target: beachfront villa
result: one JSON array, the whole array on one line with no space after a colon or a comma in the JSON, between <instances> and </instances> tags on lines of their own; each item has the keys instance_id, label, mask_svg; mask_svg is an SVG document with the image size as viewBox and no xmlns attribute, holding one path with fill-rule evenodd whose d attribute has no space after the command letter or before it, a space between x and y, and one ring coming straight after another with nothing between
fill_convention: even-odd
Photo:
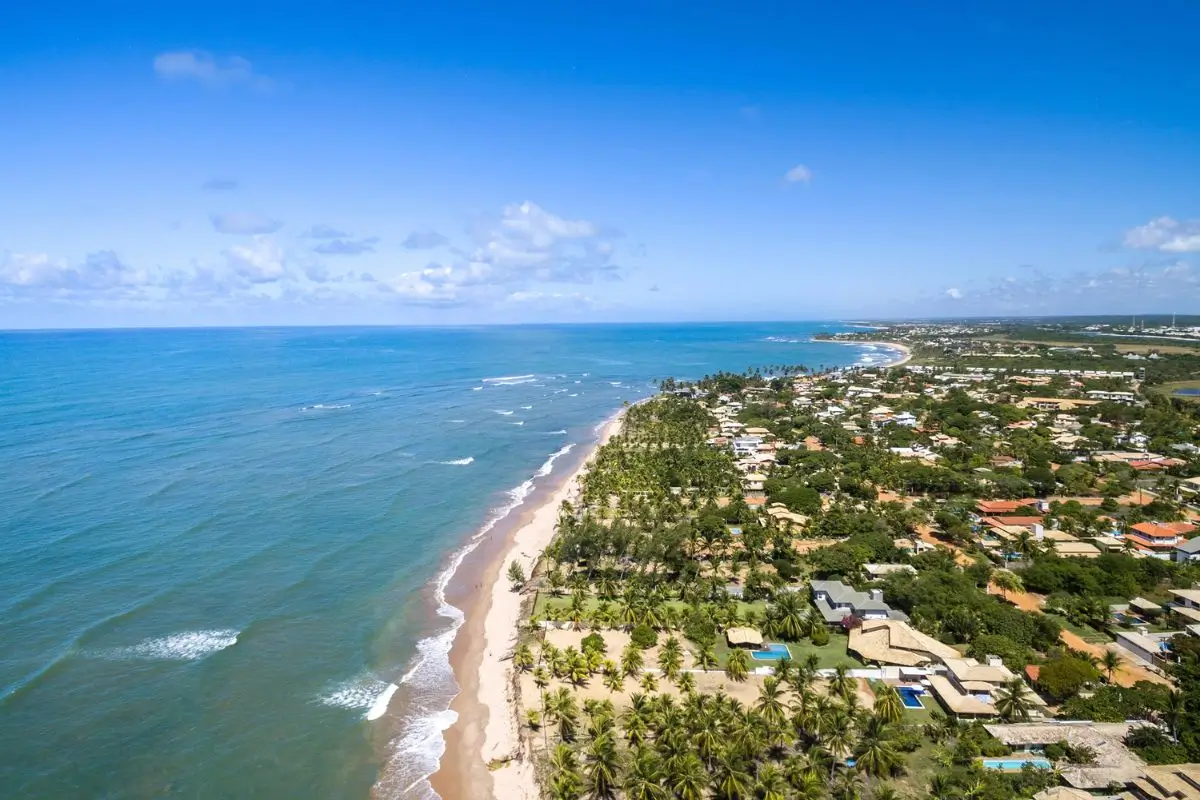
<instances>
[{"instance_id":1,"label":"beachfront villa","mask_svg":"<svg viewBox=\"0 0 1200 800\"><path fill-rule=\"evenodd\" d=\"M872 589L866 592L858 591L839 581L813 580L810 584L813 602L828 625L839 625L847 617L852 616L862 620L894 619L907 622L908 618L903 612L892 608L884 603L882 589Z\"/></svg>"},{"instance_id":2,"label":"beachfront villa","mask_svg":"<svg viewBox=\"0 0 1200 800\"><path fill-rule=\"evenodd\" d=\"M944 708L950 713L961 718L987 718L996 717L995 694L1006 682L1016 677L999 658L992 656L984 664L973 658L942 658L947 672L929 676L928 680L933 693ZM1045 703L1037 694L1030 692L1028 698L1032 705L1031 714L1040 715Z\"/></svg>"}]
</instances>

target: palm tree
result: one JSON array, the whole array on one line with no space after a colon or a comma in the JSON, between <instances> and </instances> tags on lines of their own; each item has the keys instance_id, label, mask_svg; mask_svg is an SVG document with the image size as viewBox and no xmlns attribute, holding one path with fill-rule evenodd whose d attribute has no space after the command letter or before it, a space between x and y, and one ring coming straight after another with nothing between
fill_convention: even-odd
<instances>
[{"instance_id":1,"label":"palm tree","mask_svg":"<svg viewBox=\"0 0 1200 800\"><path fill-rule=\"evenodd\" d=\"M1106 650L1100 658L1100 665L1107 677L1108 682L1112 684L1116 672L1122 665L1122 660L1118 654L1112 650Z\"/></svg>"},{"instance_id":2,"label":"palm tree","mask_svg":"<svg viewBox=\"0 0 1200 800\"><path fill-rule=\"evenodd\" d=\"M1030 690L1019 676L1015 676L1003 684L996 694L995 707L998 715L1004 722L1011 722L1015 720L1025 721L1029 719L1032 705Z\"/></svg>"},{"instance_id":3,"label":"palm tree","mask_svg":"<svg viewBox=\"0 0 1200 800\"><path fill-rule=\"evenodd\" d=\"M715 776L716 797L722 800L751 800L753 779L741 766L738 762L726 756L719 761Z\"/></svg>"},{"instance_id":4,"label":"palm tree","mask_svg":"<svg viewBox=\"0 0 1200 800\"><path fill-rule=\"evenodd\" d=\"M520 672L526 672L531 669L534 663L534 658L531 649L528 644L522 644L514 651L513 658L513 664Z\"/></svg>"},{"instance_id":5,"label":"palm tree","mask_svg":"<svg viewBox=\"0 0 1200 800\"><path fill-rule=\"evenodd\" d=\"M874 715L886 723L894 724L901 721L903 714L903 703L898 692L893 686L885 684L875 693Z\"/></svg>"},{"instance_id":6,"label":"palm tree","mask_svg":"<svg viewBox=\"0 0 1200 800\"><path fill-rule=\"evenodd\" d=\"M678 639L673 636L669 636L660 649L658 657L658 663L664 675L669 679L673 680L678 673L682 666L683 658L682 648Z\"/></svg>"},{"instance_id":7,"label":"palm tree","mask_svg":"<svg viewBox=\"0 0 1200 800\"><path fill-rule=\"evenodd\" d=\"M695 654L696 665L706 672L717 667L719 663L715 655L711 646L704 646Z\"/></svg>"},{"instance_id":8,"label":"palm tree","mask_svg":"<svg viewBox=\"0 0 1200 800\"><path fill-rule=\"evenodd\" d=\"M778 595L771 610L771 615L777 632L786 640L795 641L803 638L807 611L807 603L798 593L789 592Z\"/></svg>"},{"instance_id":9,"label":"palm tree","mask_svg":"<svg viewBox=\"0 0 1200 800\"><path fill-rule=\"evenodd\" d=\"M610 732L605 732L591 741L588 746L585 754L586 764L584 775L593 798L611 798L615 796L618 776L620 772L620 761L614 741Z\"/></svg>"},{"instance_id":10,"label":"palm tree","mask_svg":"<svg viewBox=\"0 0 1200 800\"><path fill-rule=\"evenodd\" d=\"M876 778L888 776L894 773L903 763L903 758L890 740L891 734L886 724L877 716L869 719L863 731L863 735L854 751L856 760L855 767L866 774Z\"/></svg>"},{"instance_id":11,"label":"palm tree","mask_svg":"<svg viewBox=\"0 0 1200 800\"><path fill-rule=\"evenodd\" d=\"M676 685L680 692L686 695L693 694L696 690L696 684L694 675L689 672L680 672L675 681Z\"/></svg>"},{"instance_id":12,"label":"palm tree","mask_svg":"<svg viewBox=\"0 0 1200 800\"><path fill-rule=\"evenodd\" d=\"M759 770L755 788L755 795L762 800L786 800L788 793L788 784L779 768L773 764L768 763Z\"/></svg>"},{"instance_id":13,"label":"palm tree","mask_svg":"<svg viewBox=\"0 0 1200 800\"><path fill-rule=\"evenodd\" d=\"M671 790L679 800L703 800L709 780L708 774L698 756L693 753L686 753L674 764L667 777L667 783Z\"/></svg>"},{"instance_id":14,"label":"palm tree","mask_svg":"<svg viewBox=\"0 0 1200 800\"><path fill-rule=\"evenodd\" d=\"M638 674L642 669L644 665L644 658L642 650L635 644L631 643L626 646L622 652L621 661L621 666L626 676L632 676Z\"/></svg>"},{"instance_id":15,"label":"palm tree","mask_svg":"<svg viewBox=\"0 0 1200 800\"><path fill-rule=\"evenodd\" d=\"M744 682L747 678L750 666L750 658L747 652L740 648L735 648L730 653L727 659L725 671L728 678L733 681L738 682Z\"/></svg>"},{"instance_id":16,"label":"palm tree","mask_svg":"<svg viewBox=\"0 0 1200 800\"><path fill-rule=\"evenodd\" d=\"M786 718L786 713L779 679L774 677L767 677L760 688L758 701L755 705L755 709L767 725L773 727L782 726Z\"/></svg>"},{"instance_id":17,"label":"palm tree","mask_svg":"<svg viewBox=\"0 0 1200 800\"><path fill-rule=\"evenodd\" d=\"M848 667L841 665L835 668L835 674L830 680L830 689L831 693L845 700L852 695L856 694L857 684L855 679L848 675Z\"/></svg>"},{"instance_id":18,"label":"palm tree","mask_svg":"<svg viewBox=\"0 0 1200 800\"><path fill-rule=\"evenodd\" d=\"M665 800L668 796L666 789L662 785L662 773L660 761L653 751L639 746L635 749L623 786L628 800Z\"/></svg>"}]
</instances>

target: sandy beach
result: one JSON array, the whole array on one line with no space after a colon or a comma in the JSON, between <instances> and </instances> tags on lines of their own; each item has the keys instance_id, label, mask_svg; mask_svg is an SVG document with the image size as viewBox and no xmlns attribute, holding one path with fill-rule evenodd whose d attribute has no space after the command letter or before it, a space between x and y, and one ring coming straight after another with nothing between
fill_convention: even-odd
<instances>
[{"instance_id":1,"label":"sandy beach","mask_svg":"<svg viewBox=\"0 0 1200 800\"><path fill-rule=\"evenodd\" d=\"M553 538L560 504L576 496L579 481L597 448L609 440L620 428L623 411L605 423L598 438L568 474L536 493L536 500L523 510L501 545L485 558L463 584L479 587L459 603L467 617L449 656L461 691L451 706L459 718L445 733L446 747L438 770L429 781L444 800L493 797L497 800L532 800L539 797L532 764L522 749L511 655L515 645L524 595L513 592L504 574L513 560L520 564L529 577L537 559Z\"/></svg>"},{"instance_id":2,"label":"sandy beach","mask_svg":"<svg viewBox=\"0 0 1200 800\"><path fill-rule=\"evenodd\" d=\"M913 356L910 347L901 343L888 341L868 340L823 339L819 341L825 341L857 346L871 345L896 351L900 354L898 358L885 364L873 366L894 367L902 365L910 361Z\"/></svg>"}]
</instances>

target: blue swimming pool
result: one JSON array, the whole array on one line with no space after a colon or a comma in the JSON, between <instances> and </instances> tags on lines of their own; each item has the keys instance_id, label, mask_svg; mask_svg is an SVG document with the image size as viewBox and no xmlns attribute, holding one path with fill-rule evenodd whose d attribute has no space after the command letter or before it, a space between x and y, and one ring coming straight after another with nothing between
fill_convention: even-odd
<instances>
[{"instance_id":1,"label":"blue swimming pool","mask_svg":"<svg viewBox=\"0 0 1200 800\"><path fill-rule=\"evenodd\" d=\"M899 686L897 691L901 698L904 707L910 709L922 709L924 706L920 699L921 695L925 694L924 690L915 687L905 686Z\"/></svg>"},{"instance_id":2,"label":"blue swimming pool","mask_svg":"<svg viewBox=\"0 0 1200 800\"><path fill-rule=\"evenodd\" d=\"M763 650L751 651L752 659L766 661L778 661L786 658L790 658L790 652L785 644L778 643L768 643Z\"/></svg>"},{"instance_id":3,"label":"blue swimming pool","mask_svg":"<svg viewBox=\"0 0 1200 800\"><path fill-rule=\"evenodd\" d=\"M1027 764L1040 769L1052 769L1052 764L1048 759L1038 756L1011 756L1002 758L981 758L982 763L985 768L1007 771L1019 771Z\"/></svg>"}]
</instances>

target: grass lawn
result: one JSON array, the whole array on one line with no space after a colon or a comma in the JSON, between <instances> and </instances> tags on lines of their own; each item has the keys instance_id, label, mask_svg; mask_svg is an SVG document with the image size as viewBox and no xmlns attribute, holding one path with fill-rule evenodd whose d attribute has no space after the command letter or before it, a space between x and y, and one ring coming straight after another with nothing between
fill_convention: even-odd
<instances>
[{"instance_id":1,"label":"grass lawn","mask_svg":"<svg viewBox=\"0 0 1200 800\"><path fill-rule=\"evenodd\" d=\"M894 781L895 788L902 790L907 788L912 796L922 795L932 776L938 772L943 771L933 758L934 745L926 738L915 752L904 754L906 773Z\"/></svg>"},{"instance_id":2,"label":"grass lawn","mask_svg":"<svg viewBox=\"0 0 1200 800\"><path fill-rule=\"evenodd\" d=\"M829 643L821 647L814 645L811 640L806 639L799 642L786 642L794 661L800 662L807 658L809 654L816 654L818 658L818 669L828 669L844 666L851 668L862 668L863 664L847 652L848 635L840 633L831 633Z\"/></svg>"},{"instance_id":3,"label":"grass lawn","mask_svg":"<svg viewBox=\"0 0 1200 800\"><path fill-rule=\"evenodd\" d=\"M1089 626L1076 625L1063 616L1054 614L1046 614L1057 621L1066 629L1077 635L1085 641L1090 643L1103 645L1113 641L1108 635Z\"/></svg>"}]
</instances>

